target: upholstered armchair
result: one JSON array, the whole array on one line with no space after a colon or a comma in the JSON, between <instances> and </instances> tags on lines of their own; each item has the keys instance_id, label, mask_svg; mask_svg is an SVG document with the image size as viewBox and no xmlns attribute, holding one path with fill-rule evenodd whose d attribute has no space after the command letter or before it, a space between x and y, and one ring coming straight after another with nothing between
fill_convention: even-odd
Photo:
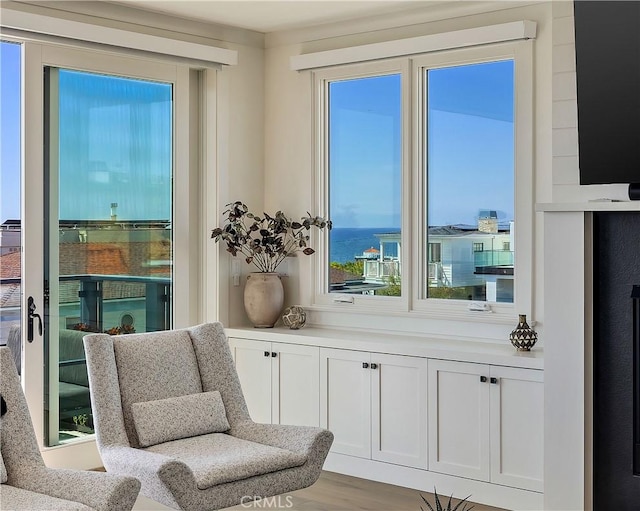
<instances>
[{"instance_id":1,"label":"upholstered armchair","mask_svg":"<svg viewBox=\"0 0 640 511\"><path fill-rule=\"evenodd\" d=\"M172 508L193 511L206 511L248 502L255 497L269 497L309 486L317 480L333 440L332 432L318 428L254 423L250 418L225 333L221 324L213 323L180 330L113 336L92 333L84 338L97 442L107 472L136 476L142 483L141 494Z\"/></svg>"},{"instance_id":2,"label":"upholstered armchair","mask_svg":"<svg viewBox=\"0 0 640 511\"><path fill-rule=\"evenodd\" d=\"M127 511L132 509L140 489L140 482L133 477L112 475L101 472L46 468L38 447L30 416L11 352L8 347L0 347L0 393L6 404L6 411L0 419L0 509L6 510L51 511Z\"/></svg>"}]
</instances>

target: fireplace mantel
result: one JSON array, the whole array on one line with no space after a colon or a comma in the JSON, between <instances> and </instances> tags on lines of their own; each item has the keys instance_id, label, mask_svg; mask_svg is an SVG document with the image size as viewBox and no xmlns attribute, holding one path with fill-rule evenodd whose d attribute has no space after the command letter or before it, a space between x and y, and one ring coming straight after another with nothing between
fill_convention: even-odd
<instances>
[{"instance_id":1,"label":"fireplace mantel","mask_svg":"<svg viewBox=\"0 0 640 511\"><path fill-rule=\"evenodd\" d=\"M585 202L573 203L537 203L534 209L538 212L591 212L614 211L640 211L640 201L620 200L612 200L604 199Z\"/></svg>"},{"instance_id":2,"label":"fireplace mantel","mask_svg":"<svg viewBox=\"0 0 640 511\"><path fill-rule=\"evenodd\" d=\"M629 203L605 202L587 202L578 204L561 203L553 204L537 204L536 209L544 217L543 259L545 263L543 267L543 314L545 342L544 461L545 484L544 495L544 510L549 511L583 511L592 509L592 455L591 408L590 391L591 387L592 321L592 213L595 208L630 207Z\"/></svg>"}]
</instances>

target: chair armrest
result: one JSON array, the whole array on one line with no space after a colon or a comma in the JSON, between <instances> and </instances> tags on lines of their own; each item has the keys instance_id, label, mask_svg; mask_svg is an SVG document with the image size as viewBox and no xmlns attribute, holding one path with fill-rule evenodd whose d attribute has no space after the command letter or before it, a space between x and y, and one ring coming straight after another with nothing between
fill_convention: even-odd
<instances>
[{"instance_id":1,"label":"chair armrest","mask_svg":"<svg viewBox=\"0 0 640 511\"><path fill-rule=\"evenodd\" d=\"M23 472L19 478L11 481L12 486L62 499L78 502L98 511L110 511L115 509L125 511L131 510L137 498L141 486L139 481L133 477L122 476L99 472L41 467L33 467L27 472Z\"/></svg>"},{"instance_id":2,"label":"chair armrest","mask_svg":"<svg viewBox=\"0 0 640 511\"><path fill-rule=\"evenodd\" d=\"M300 453L308 456L319 449L328 451L333 441L334 435L328 430L316 427L269 424L256 423L252 421L245 421L235 425L230 432L230 435L246 440L281 448Z\"/></svg>"},{"instance_id":3,"label":"chair armrest","mask_svg":"<svg viewBox=\"0 0 640 511\"><path fill-rule=\"evenodd\" d=\"M99 451L108 472L136 477L142 483L143 487L152 488L154 492L166 493L166 489L158 486L158 479L168 487L180 491L180 486L186 484L195 487L196 481L192 471L185 463L160 454L126 446L114 445L110 446L102 446ZM174 499L169 494L167 498Z\"/></svg>"}]
</instances>

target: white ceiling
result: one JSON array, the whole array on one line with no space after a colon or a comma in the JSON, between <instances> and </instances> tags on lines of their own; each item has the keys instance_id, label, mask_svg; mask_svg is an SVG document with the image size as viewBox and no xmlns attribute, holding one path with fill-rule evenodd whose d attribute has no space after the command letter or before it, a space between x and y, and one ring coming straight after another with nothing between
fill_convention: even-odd
<instances>
[{"instance_id":1,"label":"white ceiling","mask_svg":"<svg viewBox=\"0 0 640 511\"><path fill-rule=\"evenodd\" d=\"M265 33L345 20L400 11L417 7L421 4L435 4L434 0L119 0L114 2L139 8L200 21L239 27Z\"/></svg>"}]
</instances>

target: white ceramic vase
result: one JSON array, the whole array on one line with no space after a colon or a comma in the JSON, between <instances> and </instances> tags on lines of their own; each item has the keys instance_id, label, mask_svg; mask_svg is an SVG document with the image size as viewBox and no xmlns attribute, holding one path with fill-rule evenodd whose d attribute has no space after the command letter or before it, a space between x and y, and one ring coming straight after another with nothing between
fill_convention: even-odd
<instances>
[{"instance_id":1,"label":"white ceramic vase","mask_svg":"<svg viewBox=\"0 0 640 511\"><path fill-rule=\"evenodd\" d=\"M280 276L276 273L262 273L256 272L248 275L244 291L244 304L246 313L251 323L257 328L272 328L277 321L283 308L284 300L284 291Z\"/></svg>"}]
</instances>

